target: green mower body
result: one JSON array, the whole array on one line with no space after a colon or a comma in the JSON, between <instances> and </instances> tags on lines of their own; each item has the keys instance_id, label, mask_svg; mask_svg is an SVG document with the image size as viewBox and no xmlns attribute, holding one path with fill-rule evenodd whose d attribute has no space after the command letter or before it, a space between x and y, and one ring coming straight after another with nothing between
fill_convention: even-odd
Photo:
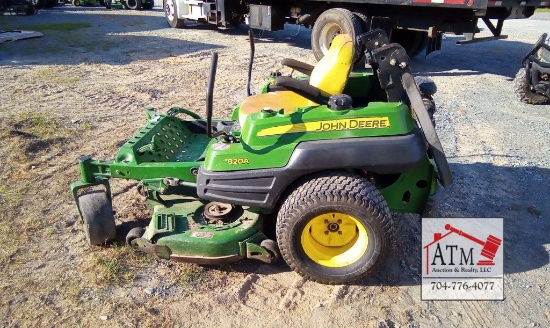
<instances>
[{"instance_id":1,"label":"green mower body","mask_svg":"<svg viewBox=\"0 0 550 328\"><path fill-rule=\"evenodd\" d=\"M153 213L152 219L146 230L134 229L128 234L127 242L135 247L160 258L207 264L227 263L245 258L257 259L269 263L275 261L279 256L276 244L264 235L263 228L274 223L274 217L287 210L289 199L305 185L327 176L328 181L354 181L365 186L359 189L355 198L366 197L362 191L369 188L369 194L376 194L374 205L383 207L379 213L389 215L386 211L420 213L425 209L429 196L435 193L440 174L420 125L412 118L410 106L400 101L388 101L389 96L380 86L377 73L350 73L344 93L353 99L354 107L338 108L324 104L297 108L290 115L280 108L265 108L246 117L242 124L238 121L240 106L235 107L232 118L210 122L185 109L174 107L165 114L158 114L152 109L146 109L147 123L121 147L114 160L94 160L86 156L80 159L82 179L71 186L85 225L102 219L90 218L81 208L84 187L105 186L107 203L112 200L108 180L114 178L139 180L139 187ZM319 264L336 268L329 276L304 276L325 283L337 283L358 279L342 273L348 262L355 262L353 253L350 260L327 262L304 247L305 253ZM336 237L346 235L346 219L336 219L344 210L338 210L342 205L338 200L336 205L322 213L335 213L324 235L334 232ZM287 231L286 218L278 218L277 229ZM284 258L288 261L281 242L286 239L277 236ZM213 139L209 132L211 124L219 137ZM364 233L371 233L368 221ZM268 83L262 92L270 92Z\"/></svg>"}]
</instances>

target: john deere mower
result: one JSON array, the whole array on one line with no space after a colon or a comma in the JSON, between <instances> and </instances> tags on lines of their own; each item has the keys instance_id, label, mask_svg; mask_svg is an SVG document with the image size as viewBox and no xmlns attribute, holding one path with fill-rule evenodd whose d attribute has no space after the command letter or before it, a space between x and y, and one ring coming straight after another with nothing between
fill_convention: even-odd
<instances>
[{"instance_id":1,"label":"john deere mower","mask_svg":"<svg viewBox=\"0 0 550 328\"><path fill-rule=\"evenodd\" d=\"M514 83L516 95L524 102L530 104L545 104L550 103L550 40L545 32L539 39L531 51L524 58L522 62L522 67L518 72L515 78Z\"/></svg>"},{"instance_id":2,"label":"john deere mower","mask_svg":"<svg viewBox=\"0 0 550 328\"><path fill-rule=\"evenodd\" d=\"M87 156L80 158L82 180L72 184L71 188L82 220L88 244L104 244L116 236L109 182L111 178L134 179L152 211L152 217L147 229L133 228L125 238L129 245L159 258L203 264L220 264L250 258L272 264L281 255L290 267L306 278L328 284L348 283L367 277L385 257L390 246L393 226L391 212L422 213L426 208L429 196L436 192L438 182L445 187L453 181L448 164L426 108L433 105L434 84L423 82L419 89L409 69L409 60L404 49L398 44L390 44L384 32L376 30L359 36L358 41L365 50L370 72L352 72L353 40L343 33L335 37L327 54L314 66L286 58L282 63L306 75L295 77L274 73L259 95L250 95L236 107L229 119L212 119L212 104L217 55L213 52L206 98L206 119L187 109L175 107L162 114L146 109L147 123L122 146L114 160L95 160ZM254 49L251 33L251 57L247 90L250 90L250 78ZM276 242L263 234L270 229L276 233Z\"/></svg>"}]
</instances>

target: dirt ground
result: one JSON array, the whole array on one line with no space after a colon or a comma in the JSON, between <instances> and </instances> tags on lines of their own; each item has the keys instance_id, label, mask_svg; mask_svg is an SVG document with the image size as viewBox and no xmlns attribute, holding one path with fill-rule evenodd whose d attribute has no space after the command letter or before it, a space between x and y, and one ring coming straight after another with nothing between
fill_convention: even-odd
<instances>
[{"instance_id":1,"label":"dirt ground","mask_svg":"<svg viewBox=\"0 0 550 328\"><path fill-rule=\"evenodd\" d=\"M134 225L146 225L148 214L132 182L113 181L114 203L120 241L106 248L87 246L69 189L70 182L80 179L76 159L84 154L99 158L113 158L119 146L145 121L144 107L155 107L162 113L175 104L204 113L206 79L212 50L220 53L214 100L216 116L227 117L232 107L244 99L249 51L245 26L228 32L193 23L181 30L169 29L159 6L151 11L106 10L102 8L65 6L39 12L36 16L0 16L0 30L20 28L42 31L45 37L0 45L0 243L0 327L70 326L117 327L148 326L260 326L463 327L550 327L549 294L550 200L550 107L521 104L513 93L512 81L523 57L542 32L550 32L550 14L537 14L532 19L508 21L503 30L509 39L462 46L453 45L458 37L447 36L441 52L413 61L414 72L432 77L437 82L437 128L456 179L453 185L440 191L434 217L504 217L505 301L420 301L420 218L415 215L394 215L397 231L392 252L379 273L359 285L327 286L303 280L283 263L268 265L250 261L212 269L152 259L123 246L124 232ZM309 44L311 30L288 25L284 31L259 33L252 85L258 91L277 62L286 56L314 63Z\"/></svg>"}]
</instances>

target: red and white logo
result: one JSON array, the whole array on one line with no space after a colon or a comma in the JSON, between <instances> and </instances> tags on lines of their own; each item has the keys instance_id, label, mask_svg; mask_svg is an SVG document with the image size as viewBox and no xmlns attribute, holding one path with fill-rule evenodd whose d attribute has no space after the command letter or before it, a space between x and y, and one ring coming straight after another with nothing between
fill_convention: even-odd
<instances>
[{"instance_id":1,"label":"red and white logo","mask_svg":"<svg viewBox=\"0 0 550 328\"><path fill-rule=\"evenodd\" d=\"M424 247L426 254L426 275L429 275L429 263L430 261L429 250L431 246L437 243L436 250L439 254L439 256L442 256L440 247L438 242L453 233L457 234L483 247L480 255L484 258L477 261L476 265L481 266L494 266L495 264L493 260L503 240L492 235L488 235L485 242L461 230L457 229L449 224L445 224L445 230L450 231L444 234L440 233L434 233L434 240ZM460 256L466 260L473 256L471 252L474 248L470 248L470 252L467 258L462 249ZM451 245L451 252L453 251L453 247ZM449 248L449 245L445 246ZM458 249L458 244L456 248Z\"/></svg>"},{"instance_id":2,"label":"red and white logo","mask_svg":"<svg viewBox=\"0 0 550 328\"><path fill-rule=\"evenodd\" d=\"M433 219L422 219L422 262L423 266L422 275L422 299L503 299L503 230L502 219L473 219L445 218Z\"/></svg>"}]
</instances>

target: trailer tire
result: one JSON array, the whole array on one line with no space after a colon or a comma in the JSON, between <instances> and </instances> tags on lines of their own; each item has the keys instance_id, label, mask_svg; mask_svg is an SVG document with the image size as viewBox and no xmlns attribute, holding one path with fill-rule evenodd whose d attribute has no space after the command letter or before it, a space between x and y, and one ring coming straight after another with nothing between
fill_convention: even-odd
<instances>
[{"instance_id":1,"label":"trailer tire","mask_svg":"<svg viewBox=\"0 0 550 328\"><path fill-rule=\"evenodd\" d=\"M332 171L316 174L294 188L284 201L278 214L276 227L278 244L283 258L292 269L308 279L327 284L346 284L360 280L375 272L390 248L393 227L392 218L386 202L374 185L362 176L353 173Z\"/></svg>"},{"instance_id":2,"label":"trailer tire","mask_svg":"<svg viewBox=\"0 0 550 328\"><path fill-rule=\"evenodd\" d=\"M165 14L165 16L169 24L172 28L180 28L184 27L184 23L185 19L178 18L177 6L175 0L163 0L163 6Z\"/></svg>"},{"instance_id":3,"label":"trailer tire","mask_svg":"<svg viewBox=\"0 0 550 328\"><path fill-rule=\"evenodd\" d=\"M391 35L390 41L400 44L406 51L408 56L411 58L416 56L420 54L426 47L428 40L428 36L426 32L410 30L393 29Z\"/></svg>"},{"instance_id":4,"label":"trailer tire","mask_svg":"<svg viewBox=\"0 0 550 328\"><path fill-rule=\"evenodd\" d=\"M339 8L333 8L323 12L316 20L314 24L311 39L312 50L316 59L319 60L323 57L330 47L333 38L338 34L342 33L349 34L354 41L354 46L353 63L355 63L361 58L361 48L356 46L356 37L363 33L363 31L359 17L347 9Z\"/></svg>"},{"instance_id":5,"label":"trailer tire","mask_svg":"<svg viewBox=\"0 0 550 328\"><path fill-rule=\"evenodd\" d=\"M75 6L80 6L80 0L72 0L72 5Z\"/></svg>"},{"instance_id":6,"label":"trailer tire","mask_svg":"<svg viewBox=\"0 0 550 328\"><path fill-rule=\"evenodd\" d=\"M111 240L115 239L116 235L116 227L113 213L112 204L106 193L101 190L95 190L83 194L79 196L77 202L83 218L83 226L87 241L89 245L97 245L104 244Z\"/></svg>"},{"instance_id":7,"label":"trailer tire","mask_svg":"<svg viewBox=\"0 0 550 328\"><path fill-rule=\"evenodd\" d=\"M142 0L127 0L126 3L128 9L135 10L141 10L142 8Z\"/></svg>"},{"instance_id":8,"label":"trailer tire","mask_svg":"<svg viewBox=\"0 0 550 328\"><path fill-rule=\"evenodd\" d=\"M526 75L526 68L521 68L516 75L514 81L514 90L516 94L522 102L529 104L533 104L537 105L550 103L550 99L531 90L531 88L527 80Z\"/></svg>"}]
</instances>

